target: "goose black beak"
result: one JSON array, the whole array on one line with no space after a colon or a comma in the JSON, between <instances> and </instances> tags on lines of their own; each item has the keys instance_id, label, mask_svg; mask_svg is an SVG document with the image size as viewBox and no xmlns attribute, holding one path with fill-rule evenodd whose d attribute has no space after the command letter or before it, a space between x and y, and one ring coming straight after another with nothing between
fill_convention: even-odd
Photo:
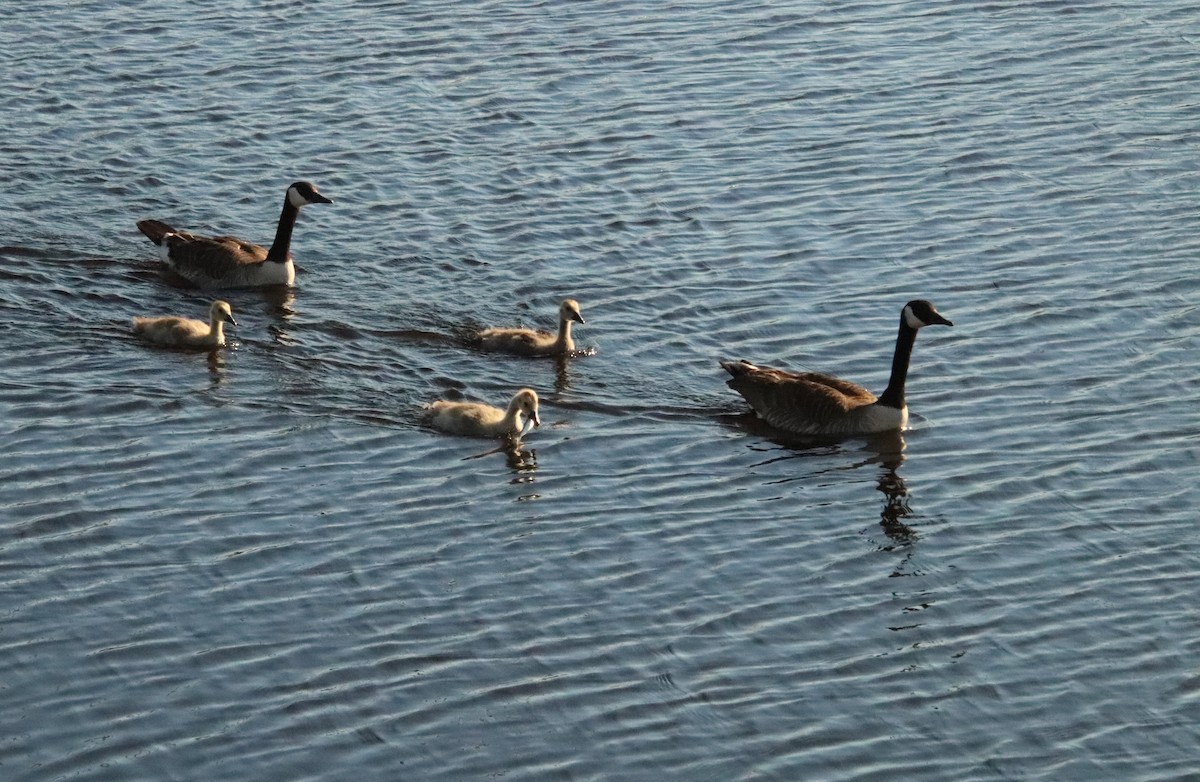
<instances>
[{"instance_id":1,"label":"goose black beak","mask_svg":"<svg viewBox=\"0 0 1200 782\"><path fill-rule=\"evenodd\" d=\"M225 320L231 324L235 326L237 326L238 325L236 321L232 315L231 314L227 316L226 316Z\"/></svg>"},{"instance_id":2,"label":"goose black beak","mask_svg":"<svg viewBox=\"0 0 1200 782\"><path fill-rule=\"evenodd\" d=\"M939 314L935 313L937 319L933 322L938 325L953 326L953 322Z\"/></svg>"},{"instance_id":3,"label":"goose black beak","mask_svg":"<svg viewBox=\"0 0 1200 782\"><path fill-rule=\"evenodd\" d=\"M321 203L330 204L335 202L330 198L318 192L314 192L311 197L311 203Z\"/></svg>"}]
</instances>

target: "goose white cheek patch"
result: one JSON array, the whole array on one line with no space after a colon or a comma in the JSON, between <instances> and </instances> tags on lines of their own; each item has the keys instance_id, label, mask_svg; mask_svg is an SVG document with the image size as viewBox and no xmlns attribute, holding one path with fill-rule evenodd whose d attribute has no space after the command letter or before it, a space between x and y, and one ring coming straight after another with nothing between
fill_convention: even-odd
<instances>
[{"instance_id":1,"label":"goose white cheek patch","mask_svg":"<svg viewBox=\"0 0 1200 782\"><path fill-rule=\"evenodd\" d=\"M911 307L905 305L903 312L904 318L907 325L911 328L915 330L919 329L927 325L914 314Z\"/></svg>"},{"instance_id":2,"label":"goose white cheek patch","mask_svg":"<svg viewBox=\"0 0 1200 782\"><path fill-rule=\"evenodd\" d=\"M308 201L299 193L295 187L289 187L287 194L287 198L290 204L298 209L307 205Z\"/></svg>"},{"instance_id":3,"label":"goose white cheek patch","mask_svg":"<svg viewBox=\"0 0 1200 782\"><path fill-rule=\"evenodd\" d=\"M163 237L158 249L160 258L165 264L170 265L172 262L170 255L170 248L171 240L176 235L169 233Z\"/></svg>"}]
</instances>

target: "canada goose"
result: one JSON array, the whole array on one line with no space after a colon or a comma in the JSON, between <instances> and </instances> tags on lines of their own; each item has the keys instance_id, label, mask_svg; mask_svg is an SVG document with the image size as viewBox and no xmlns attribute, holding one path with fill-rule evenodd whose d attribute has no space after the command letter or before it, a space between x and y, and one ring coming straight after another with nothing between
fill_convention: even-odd
<instances>
[{"instance_id":1,"label":"canada goose","mask_svg":"<svg viewBox=\"0 0 1200 782\"><path fill-rule=\"evenodd\" d=\"M160 248L160 256L171 270L200 288L226 288L292 285L295 272L290 250L290 243L295 222L302 207L314 203L333 203L331 199L319 193L313 184L301 181L291 184L287 189L274 240L269 250L231 236L203 237L177 230L159 220L141 220L136 227Z\"/></svg>"},{"instance_id":2,"label":"canada goose","mask_svg":"<svg viewBox=\"0 0 1200 782\"><path fill-rule=\"evenodd\" d=\"M559 306L559 328L556 335L547 331L521 328L489 328L480 332L478 336L481 347L487 350L501 351L530 356L564 355L574 351L575 345L571 335L571 322L585 323L577 302L572 299L564 299Z\"/></svg>"},{"instance_id":3,"label":"canada goose","mask_svg":"<svg viewBox=\"0 0 1200 782\"><path fill-rule=\"evenodd\" d=\"M217 300L210 306L210 322L175 316L149 317L133 317L132 322L133 333L152 343L171 346L188 347L217 348L226 345L223 328L225 320L236 326L230 306L226 301Z\"/></svg>"},{"instance_id":4,"label":"canada goose","mask_svg":"<svg viewBox=\"0 0 1200 782\"><path fill-rule=\"evenodd\" d=\"M954 325L939 314L929 301L913 300L903 306L889 383L880 398L857 384L820 373L797 373L756 366L745 361L722 361L720 365L733 376L727 384L742 395L761 418L774 427L802 435L856 435L902 429L907 426L908 412L905 400L905 383L917 331L927 325Z\"/></svg>"},{"instance_id":5,"label":"canada goose","mask_svg":"<svg viewBox=\"0 0 1200 782\"><path fill-rule=\"evenodd\" d=\"M439 400L425 406L428 423L448 433L480 437L506 437L515 439L520 437L525 427L525 420L531 421L534 427L540 426L538 397L534 390L524 387L513 396L505 410L482 403L458 402Z\"/></svg>"}]
</instances>

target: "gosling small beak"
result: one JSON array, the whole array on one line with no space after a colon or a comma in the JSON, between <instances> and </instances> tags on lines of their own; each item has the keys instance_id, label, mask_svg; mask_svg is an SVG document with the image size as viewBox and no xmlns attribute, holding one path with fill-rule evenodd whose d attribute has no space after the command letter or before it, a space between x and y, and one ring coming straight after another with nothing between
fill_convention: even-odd
<instances>
[{"instance_id":1,"label":"gosling small beak","mask_svg":"<svg viewBox=\"0 0 1200 782\"><path fill-rule=\"evenodd\" d=\"M231 313L230 315L226 316L225 320L235 326L237 326L238 325Z\"/></svg>"},{"instance_id":2,"label":"gosling small beak","mask_svg":"<svg viewBox=\"0 0 1200 782\"><path fill-rule=\"evenodd\" d=\"M535 411L531 414L530 418L535 428L540 426L540 418L538 413L539 412Z\"/></svg>"},{"instance_id":3,"label":"gosling small beak","mask_svg":"<svg viewBox=\"0 0 1200 782\"><path fill-rule=\"evenodd\" d=\"M585 321L584 318L580 315L576 314L573 319L577 322L582 324L586 322Z\"/></svg>"}]
</instances>

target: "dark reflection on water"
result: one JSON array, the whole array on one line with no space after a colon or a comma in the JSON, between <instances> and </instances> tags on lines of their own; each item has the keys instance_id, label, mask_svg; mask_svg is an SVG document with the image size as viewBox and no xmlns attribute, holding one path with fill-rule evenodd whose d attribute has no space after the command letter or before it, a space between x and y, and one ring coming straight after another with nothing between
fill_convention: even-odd
<instances>
[{"instance_id":1,"label":"dark reflection on water","mask_svg":"<svg viewBox=\"0 0 1200 782\"><path fill-rule=\"evenodd\" d=\"M295 316L294 304L296 299L295 289L281 286L272 286L257 290L262 297L267 312L283 321L287 321Z\"/></svg>"},{"instance_id":2,"label":"dark reflection on water","mask_svg":"<svg viewBox=\"0 0 1200 782\"><path fill-rule=\"evenodd\" d=\"M908 546L917 539L917 532L903 521L914 514L908 504L908 487L898 472L905 459L904 452L907 445L904 434L898 431L879 433L864 437L840 438L802 437L773 428L752 413L720 417L724 425L755 434L783 448L783 452L767 451L775 454L769 462L799 457L827 457L832 456L853 457L865 450L869 455L864 458L858 458L838 466L839 470L857 471L872 465L879 465L876 489L884 495L885 501L881 512L880 525L895 547Z\"/></svg>"},{"instance_id":3,"label":"dark reflection on water","mask_svg":"<svg viewBox=\"0 0 1200 782\"><path fill-rule=\"evenodd\" d=\"M224 380L224 373L226 362L223 350L213 350L208 352L207 357L207 361L213 386L219 386Z\"/></svg>"},{"instance_id":4,"label":"dark reflection on water","mask_svg":"<svg viewBox=\"0 0 1200 782\"><path fill-rule=\"evenodd\" d=\"M531 483L534 479L532 475L538 469L536 450L529 448L520 448L514 444L505 450L509 469L516 473L520 474L522 480Z\"/></svg>"},{"instance_id":5,"label":"dark reflection on water","mask_svg":"<svg viewBox=\"0 0 1200 782\"><path fill-rule=\"evenodd\" d=\"M554 388L555 392L561 394L571 389L570 368L572 358L565 356L559 356L554 358L555 377Z\"/></svg>"},{"instance_id":6,"label":"dark reflection on water","mask_svg":"<svg viewBox=\"0 0 1200 782\"><path fill-rule=\"evenodd\" d=\"M498 445L483 451L464 457L463 460L471 460L487 458L495 454L504 454L508 468L515 473L531 473L537 470L536 451L525 447L520 439L510 438L501 438Z\"/></svg>"},{"instance_id":7,"label":"dark reflection on water","mask_svg":"<svg viewBox=\"0 0 1200 782\"><path fill-rule=\"evenodd\" d=\"M856 472L872 466L879 468L874 487L885 497L879 514L879 526L889 542L878 545L879 551L901 551L913 545L919 538L919 532L906 521L916 516L910 505L908 486L899 471L905 460L906 439L902 432L885 432L863 437L841 438L801 437L771 427L752 413L718 417L727 426L754 434L782 449L749 446L754 450L763 450L772 456L761 465L798 458L826 460L830 455L849 460L838 463L832 470ZM908 575L909 555L896 564L892 576ZM809 473L801 477L779 479L784 482L812 478ZM859 456L864 450L868 455L864 457Z\"/></svg>"},{"instance_id":8,"label":"dark reflection on water","mask_svg":"<svg viewBox=\"0 0 1200 782\"><path fill-rule=\"evenodd\" d=\"M909 546L917 539L917 531L903 521L913 515L908 502L908 491L904 480L897 472L899 461L884 463L879 479L878 490L885 495L885 503L881 515L880 524L885 534L898 546Z\"/></svg>"}]
</instances>

